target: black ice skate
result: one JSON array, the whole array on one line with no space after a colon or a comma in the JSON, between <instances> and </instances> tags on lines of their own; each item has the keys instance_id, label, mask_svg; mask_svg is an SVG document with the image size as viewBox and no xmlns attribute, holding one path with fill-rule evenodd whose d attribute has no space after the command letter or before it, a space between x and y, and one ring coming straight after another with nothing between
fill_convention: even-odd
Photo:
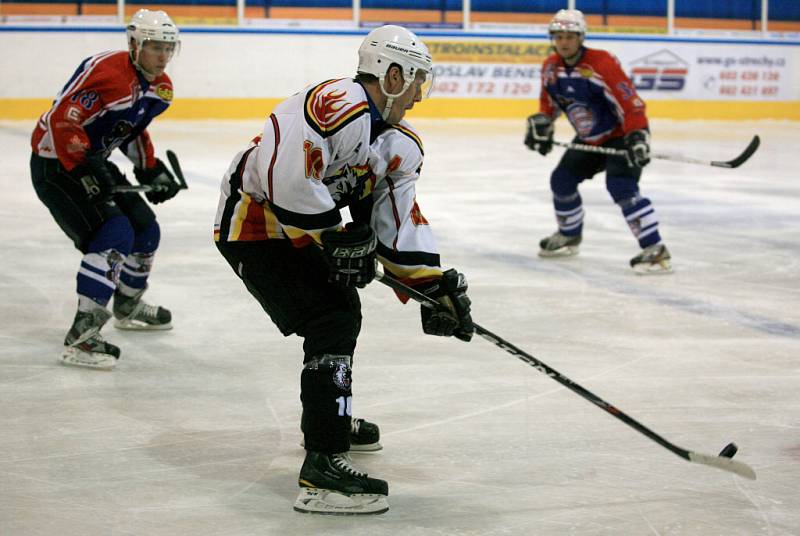
<instances>
[{"instance_id":1,"label":"black ice skate","mask_svg":"<svg viewBox=\"0 0 800 536\"><path fill-rule=\"evenodd\" d=\"M671 256L665 245L659 243L644 249L641 253L630 260L630 264L634 271L638 274L669 273L672 271L670 260Z\"/></svg>"},{"instance_id":2,"label":"black ice skate","mask_svg":"<svg viewBox=\"0 0 800 536\"><path fill-rule=\"evenodd\" d=\"M351 418L350 448L349 452L361 453L368 452L376 452L382 450L383 446L379 443L380 435L380 431L378 425L359 418ZM301 440L300 446L305 446L304 440Z\"/></svg>"},{"instance_id":3,"label":"black ice skate","mask_svg":"<svg viewBox=\"0 0 800 536\"><path fill-rule=\"evenodd\" d=\"M338 454L326 454L308 450L298 480L301 491L294 505L294 509L299 512L338 515L357 515L380 514L388 511L388 483L383 480L371 478L366 474L355 469L346 453Z\"/></svg>"},{"instance_id":4,"label":"black ice skate","mask_svg":"<svg viewBox=\"0 0 800 536\"><path fill-rule=\"evenodd\" d=\"M539 256L544 257L560 257L573 256L578 254L579 246L582 240L582 235L572 236L567 236L560 233L560 231L557 231L550 236L545 238L540 241L540 247Z\"/></svg>"},{"instance_id":5,"label":"black ice skate","mask_svg":"<svg viewBox=\"0 0 800 536\"><path fill-rule=\"evenodd\" d=\"M167 330L172 329L170 311L162 307L148 304L140 298L146 289L142 289L133 297L126 296L117 290L114 296L113 312L116 319L114 326L119 329L128 330Z\"/></svg>"},{"instance_id":6,"label":"black ice skate","mask_svg":"<svg viewBox=\"0 0 800 536\"><path fill-rule=\"evenodd\" d=\"M350 452L373 452L381 450L384 447L379 443L380 435L379 427L375 424L359 418L352 418L351 423L350 446Z\"/></svg>"},{"instance_id":7,"label":"black ice skate","mask_svg":"<svg viewBox=\"0 0 800 536\"><path fill-rule=\"evenodd\" d=\"M77 312L72 325L64 341L65 349L60 360L62 364L66 365L109 370L114 368L120 355L120 348L105 341L99 332L102 327L112 315L106 308L97 308L89 312Z\"/></svg>"}]
</instances>

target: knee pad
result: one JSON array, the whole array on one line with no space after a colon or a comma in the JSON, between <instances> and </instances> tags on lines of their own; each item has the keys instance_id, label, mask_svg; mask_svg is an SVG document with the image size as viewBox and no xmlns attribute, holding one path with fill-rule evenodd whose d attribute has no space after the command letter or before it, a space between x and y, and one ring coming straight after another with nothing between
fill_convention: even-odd
<instances>
[{"instance_id":1,"label":"knee pad","mask_svg":"<svg viewBox=\"0 0 800 536\"><path fill-rule=\"evenodd\" d=\"M635 179L628 177L620 177L608 176L606 182L606 188L609 193L616 204L621 204L634 199L633 204L637 203L639 196L639 192L638 185Z\"/></svg>"},{"instance_id":2,"label":"knee pad","mask_svg":"<svg viewBox=\"0 0 800 536\"><path fill-rule=\"evenodd\" d=\"M569 172L566 168L559 166L552 173L550 179L550 186L551 190L555 196L566 197L570 196L576 193L578 184L581 182L581 179Z\"/></svg>"},{"instance_id":3,"label":"knee pad","mask_svg":"<svg viewBox=\"0 0 800 536\"><path fill-rule=\"evenodd\" d=\"M156 251L160 242L160 226L154 219L143 231L136 233L133 243L132 251L137 254L151 254Z\"/></svg>"},{"instance_id":4,"label":"knee pad","mask_svg":"<svg viewBox=\"0 0 800 536\"><path fill-rule=\"evenodd\" d=\"M328 453L339 453L349 450L350 442L349 438L352 410L352 386L351 355L323 354L308 359L301 374L301 397L303 412L301 425L304 435L305 447L309 450Z\"/></svg>"},{"instance_id":5,"label":"knee pad","mask_svg":"<svg viewBox=\"0 0 800 536\"><path fill-rule=\"evenodd\" d=\"M302 329L298 329L297 333L304 338L303 348L306 362L317 355L328 354L352 355L356 345L357 338L360 332L362 318L359 307L353 305L348 309L337 309L323 313L305 323Z\"/></svg>"},{"instance_id":6,"label":"knee pad","mask_svg":"<svg viewBox=\"0 0 800 536\"><path fill-rule=\"evenodd\" d=\"M114 250L118 252L123 256L127 256L131 252L134 240L134 234L133 229L128 219L123 216L115 216L105 222L95 233L86 250L86 254L97 253L109 250Z\"/></svg>"}]
</instances>

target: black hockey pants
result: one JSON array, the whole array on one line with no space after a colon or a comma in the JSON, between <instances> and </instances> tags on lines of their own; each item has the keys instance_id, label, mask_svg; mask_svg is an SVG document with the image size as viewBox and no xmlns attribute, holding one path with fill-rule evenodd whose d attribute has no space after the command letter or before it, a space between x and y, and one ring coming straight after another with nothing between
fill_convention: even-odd
<instances>
[{"instance_id":1,"label":"black hockey pants","mask_svg":"<svg viewBox=\"0 0 800 536\"><path fill-rule=\"evenodd\" d=\"M349 449L351 394L351 361L361 326L361 306L357 291L353 288L344 288L328 282L329 269L320 249L313 245L298 249L287 240L275 240L233 242L219 241L216 245L231 267L284 335L296 334L303 338L304 364L301 380L301 398L303 405L303 427L306 449L328 453L344 452Z\"/></svg>"}]
</instances>

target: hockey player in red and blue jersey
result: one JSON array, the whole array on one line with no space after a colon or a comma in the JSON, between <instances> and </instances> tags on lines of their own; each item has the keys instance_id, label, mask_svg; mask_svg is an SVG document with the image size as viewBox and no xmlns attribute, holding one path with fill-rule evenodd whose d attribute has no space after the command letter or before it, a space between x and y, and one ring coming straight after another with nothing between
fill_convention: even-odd
<instances>
[{"instance_id":1,"label":"hockey player in red and blue jersey","mask_svg":"<svg viewBox=\"0 0 800 536\"><path fill-rule=\"evenodd\" d=\"M625 150L628 158L568 149L552 174L550 182L558 227L554 234L541 240L539 255L543 257L557 257L575 255L581 242L584 212L577 185L601 171L606 170L606 187L614 201L618 205L642 251L629 262L636 273L663 273L671 271L669 252L661 240L658 228L658 220L650 199L641 196L638 185L642 169L649 161L649 130L644 104L614 55L609 52L583 47L587 24L580 10L565 10L558 11L548 27L555 51L543 64L539 113L529 116L525 144L545 156L551 151L553 143L554 119L563 112L576 132L575 142Z\"/></svg>"},{"instance_id":2,"label":"hockey player in red and blue jersey","mask_svg":"<svg viewBox=\"0 0 800 536\"><path fill-rule=\"evenodd\" d=\"M165 12L142 9L135 14L127 28L128 51L104 52L84 60L55 99L51 109L40 117L32 137L31 174L36 194L49 210L57 223L83 255L77 275L78 310L64 342L65 349L60 361L68 365L107 369L114 367L120 354L119 348L105 341L98 332L113 314L106 307L112 296L115 326L121 329L162 330L171 328L171 314L167 309L147 304L141 300L160 238L160 229L152 210L138 193L114 193L114 188L130 184L108 157L114 149L120 148L133 163L137 181L151 188L146 194L149 201L159 203L172 198L180 187L166 166L156 157L146 126L170 105L173 93L172 84L164 69L179 45L178 30Z\"/></svg>"}]
</instances>

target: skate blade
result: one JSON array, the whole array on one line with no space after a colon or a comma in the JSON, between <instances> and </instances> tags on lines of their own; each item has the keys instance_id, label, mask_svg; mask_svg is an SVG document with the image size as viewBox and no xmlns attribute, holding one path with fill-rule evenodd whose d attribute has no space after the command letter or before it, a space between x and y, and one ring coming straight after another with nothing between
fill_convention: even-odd
<instances>
[{"instance_id":1,"label":"skate blade","mask_svg":"<svg viewBox=\"0 0 800 536\"><path fill-rule=\"evenodd\" d=\"M104 354L86 352L74 347L67 347L59 360L62 365L103 370L111 370L117 365L117 359L110 355Z\"/></svg>"},{"instance_id":2,"label":"skate blade","mask_svg":"<svg viewBox=\"0 0 800 536\"><path fill-rule=\"evenodd\" d=\"M566 246L553 250L548 250L540 249L538 253L539 257L547 258L570 257L578 254L579 250L578 246Z\"/></svg>"},{"instance_id":3,"label":"skate blade","mask_svg":"<svg viewBox=\"0 0 800 536\"><path fill-rule=\"evenodd\" d=\"M350 448L348 452L353 453L372 453L377 452L383 449L382 445L378 442L367 444L355 444L351 443ZM304 448L305 448L304 438L299 445Z\"/></svg>"},{"instance_id":4,"label":"skate blade","mask_svg":"<svg viewBox=\"0 0 800 536\"><path fill-rule=\"evenodd\" d=\"M345 495L331 490L312 488L302 488L293 506L293 510L304 513L331 515L377 515L387 512L389 508L386 496L374 494L363 494Z\"/></svg>"},{"instance_id":5,"label":"skate blade","mask_svg":"<svg viewBox=\"0 0 800 536\"><path fill-rule=\"evenodd\" d=\"M160 331L171 330L173 326L169 323L156 325L128 319L115 319L114 326L116 329L132 331Z\"/></svg>"},{"instance_id":6,"label":"skate blade","mask_svg":"<svg viewBox=\"0 0 800 536\"><path fill-rule=\"evenodd\" d=\"M377 452L383 449L382 445L378 442L373 443L365 444L355 444L351 443L350 447L349 452L354 453L370 453Z\"/></svg>"},{"instance_id":7,"label":"skate blade","mask_svg":"<svg viewBox=\"0 0 800 536\"><path fill-rule=\"evenodd\" d=\"M642 263L634 265L632 268L637 275L648 275L669 274L673 272L671 264L666 260L655 263Z\"/></svg>"}]
</instances>

